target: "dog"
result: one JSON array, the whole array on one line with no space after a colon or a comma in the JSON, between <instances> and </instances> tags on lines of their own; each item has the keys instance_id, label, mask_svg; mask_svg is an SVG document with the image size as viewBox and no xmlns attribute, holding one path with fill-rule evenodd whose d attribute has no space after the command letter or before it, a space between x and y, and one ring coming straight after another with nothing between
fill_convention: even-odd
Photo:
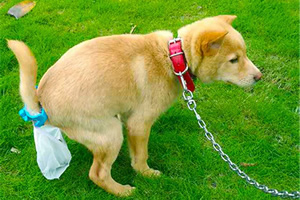
<instances>
[{"instance_id":1,"label":"dog","mask_svg":"<svg viewBox=\"0 0 300 200\"><path fill-rule=\"evenodd\" d=\"M133 35L129 34L98 37L81 43L68 50L44 75L40 81L38 89L35 89L37 70L36 60L30 50L24 43L19 41L9 40L8 45L16 56L20 66L20 94L25 105L34 113L39 113L42 105L48 116L47 123L60 128L68 137L86 146L93 153L93 162L89 172L90 179L96 184L108 192L120 196L128 196L133 192L134 187L117 183L111 176L111 168L118 155L123 141L122 124L120 116L128 131L128 138L132 167L139 173L146 176L159 176L160 172L149 167L147 163L148 155L148 143L151 127L160 114L166 110L183 91L177 78L174 74L171 61L169 57L168 42L174 37L170 31L157 31L143 35ZM261 79L262 74L259 70L248 58L246 54L246 46L241 34L234 29L231 25L236 16L230 15L222 15L203 19L178 29L178 34L182 41L182 47L191 74L195 76L205 83L219 80L232 83L242 87L250 86Z\"/></svg>"}]
</instances>

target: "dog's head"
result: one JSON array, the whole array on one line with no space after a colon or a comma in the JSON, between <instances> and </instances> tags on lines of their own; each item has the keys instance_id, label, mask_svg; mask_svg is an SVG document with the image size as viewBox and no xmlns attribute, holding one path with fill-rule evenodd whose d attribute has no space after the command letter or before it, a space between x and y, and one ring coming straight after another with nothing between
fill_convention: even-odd
<instances>
[{"instance_id":1,"label":"dog's head","mask_svg":"<svg viewBox=\"0 0 300 200\"><path fill-rule=\"evenodd\" d=\"M261 78L262 74L258 69L249 59L246 54L246 48L245 43L241 35L231 25L232 21L237 17L230 15L221 15L214 17L206 18L181 28L178 32L179 36L183 39L183 46L189 66L193 74L199 78L204 82L210 82L216 80L220 80L238 85L243 87L252 85Z\"/></svg>"}]
</instances>

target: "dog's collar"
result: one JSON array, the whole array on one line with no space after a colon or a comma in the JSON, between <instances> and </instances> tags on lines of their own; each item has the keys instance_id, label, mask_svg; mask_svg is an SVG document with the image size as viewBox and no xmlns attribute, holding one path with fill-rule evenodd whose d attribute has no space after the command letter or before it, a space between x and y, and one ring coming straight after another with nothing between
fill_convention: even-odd
<instances>
[{"instance_id":1,"label":"dog's collar","mask_svg":"<svg viewBox=\"0 0 300 200\"><path fill-rule=\"evenodd\" d=\"M195 90L195 86L192 79L188 69L189 69L185 58L184 51L183 53L181 42L182 44L181 38L175 38L169 41L169 56L172 62L173 71L174 73L178 78L182 86L182 81L180 77L180 75L182 75L185 82L186 82L187 88L189 90L193 92Z\"/></svg>"}]
</instances>

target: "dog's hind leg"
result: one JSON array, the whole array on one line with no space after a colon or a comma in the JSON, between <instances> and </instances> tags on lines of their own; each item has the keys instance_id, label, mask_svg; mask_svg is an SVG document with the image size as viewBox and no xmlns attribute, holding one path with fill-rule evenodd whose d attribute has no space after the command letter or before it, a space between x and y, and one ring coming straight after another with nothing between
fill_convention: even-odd
<instances>
[{"instance_id":1,"label":"dog's hind leg","mask_svg":"<svg viewBox=\"0 0 300 200\"><path fill-rule=\"evenodd\" d=\"M84 131L80 132L76 131L68 131L67 135L81 143L85 145L93 154L93 163L90 169L89 174L90 179L96 184L108 192L120 196L127 196L131 194L134 188L129 185L122 185L116 182L111 176L111 168L118 155L120 149L123 141L122 127L121 122L116 118L114 117L109 119L105 119L102 124L101 128L99 132Z\"/></svg>"}]
</instances>

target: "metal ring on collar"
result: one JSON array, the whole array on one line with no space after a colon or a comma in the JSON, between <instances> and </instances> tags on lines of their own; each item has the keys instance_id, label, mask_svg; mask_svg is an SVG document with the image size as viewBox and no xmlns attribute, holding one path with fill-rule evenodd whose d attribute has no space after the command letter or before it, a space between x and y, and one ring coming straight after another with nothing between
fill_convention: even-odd
<instances>
[{"instance_id":1,"label":"metal ring on collar","mask_svg":"<svg viewBox=\"0 0 300 200\"><path fill-rule=\"evenodd\" d=\"M187 68L183 69L185 70L181 72L177 72L173 71L176 76L180 76L184 74L188 71L188 66L185 67Z\"/></svg>"}]
</instances>

